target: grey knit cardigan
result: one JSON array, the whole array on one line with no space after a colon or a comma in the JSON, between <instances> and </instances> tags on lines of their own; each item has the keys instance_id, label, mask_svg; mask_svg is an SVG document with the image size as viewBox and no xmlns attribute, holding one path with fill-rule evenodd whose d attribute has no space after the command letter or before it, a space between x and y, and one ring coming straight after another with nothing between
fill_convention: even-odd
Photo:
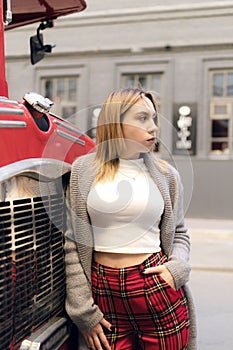
<instances>
[{"instance_id":1,"label":"grey knit cardigan","mask_svg":"<svg viewBox=\"0 0 233 350\"><path fill-rule=\"evenodd\" d=\"M93 253L93 236L86 205L87 197L96 175L96 169L94 160L95 152L78 158L72 165L70 184L67 196L70 210L65 238L66 284L66 310L71 319L81 331L91 328L97 324L102 319L103 315L99 308L93 301L91 287L91 269ZM144 155L144 161L149 171L152 178L157 185L163 197L165 206L160 225L160 236L162 249L169 259L166 265L174 278L176 289L184 286L185 292L188 302L191 326L190 327L191 334L188 347L188 350L196 350L196 320L194 306L191 294L187 285L191 268L188 262L190 247L189 237L183 221L183 193L182 186L178 172L170 165L162 163L163 161L156 159L152 154L148 153ZM80 332L79 337L79 350L87 350L88 348Z\"/></svg>"}]
</instances>

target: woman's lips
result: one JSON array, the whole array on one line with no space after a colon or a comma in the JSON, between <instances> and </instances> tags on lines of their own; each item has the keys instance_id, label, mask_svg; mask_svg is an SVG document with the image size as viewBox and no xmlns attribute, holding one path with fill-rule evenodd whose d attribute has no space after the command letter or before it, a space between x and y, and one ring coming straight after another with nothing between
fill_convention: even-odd
<instances>
[{"instance_id":1,"label":"woman's lips","mask_svg":"<svg viewBox=\"0 0 233 350\"><path fill-rule=\"evenodd\" d=\"M147 142L152 143L156 142L155 141L155 137L153 137L149 139L148 138Z\"/></svg>"}]
</instances>

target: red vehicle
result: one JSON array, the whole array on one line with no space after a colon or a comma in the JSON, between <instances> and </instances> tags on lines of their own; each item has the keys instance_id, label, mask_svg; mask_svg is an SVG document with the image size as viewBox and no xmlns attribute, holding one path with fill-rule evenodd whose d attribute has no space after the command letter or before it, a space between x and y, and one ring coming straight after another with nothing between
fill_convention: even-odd
<instances>
[{"instance_id":1,"label":"red vehicle","mask_svg":"<svg viewBox=\"0 0 233 350\"><path fill-rule=\"evenodd\" d=\"M50 113L52 101L35 93L25 94L21 102L9 100L5 71L4 42L4 25L6 30L31 23L41 21L36 36L31 38L31 60L33 65L53 48L49 45L44 45L40 30L52 25L52 21L63 15L84 10L87 4L82 0L4 0L0 0L0 139L1 154L0 161L0 311L0 350L30 350L34 349L65 350L75 350L75 344L70 341L71 325L64 311L65 283L63 242L66 225L66 203L64 194L69 178L71 164L75 158L94 149L94 142L80 130L63 119Z\"/></svg>"}]
</instances>

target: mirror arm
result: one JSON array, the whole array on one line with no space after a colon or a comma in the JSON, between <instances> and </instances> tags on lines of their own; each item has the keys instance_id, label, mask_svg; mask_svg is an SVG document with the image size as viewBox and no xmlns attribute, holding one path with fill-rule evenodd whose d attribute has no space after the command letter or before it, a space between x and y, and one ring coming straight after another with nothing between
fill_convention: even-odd
<instances>
[{"instance_id":1,"label":"mirror arm","mask_svg":"<svg viewBox=\"0 0 233 350\"><path fill-rule=\"evenodd\" d=\"M44 45L42 41L41 42L40 31L45 29L48 28L52 28L54 25L52 20L47 20L45 23L44 21L40 23L39 27L37 29L37 37L38 41L41 46L42 49L46 48L44 47L46 46L51 46L51 48L52 50L52 47L55 47L55 45L52 46L53 45L46 45L44 46ZM51 52L51 50L49 51Z\"/></svg>"},{"instance_id":2,"label":"mirror arm","mask_svg":"<svg viewBox=\"0 0 233 350\"><path fill-rule=\"evenodd\" d=\"M42 59L43 59L45 53L51 53L53 48L57 45L44 45L43 42L43 37L40 31L49 28L53 27L53 21L51 20L47 20L41 22L37 29L36 35L31 37L30 38L31 64L35 64Z\"/></svg>"}]
</instances>

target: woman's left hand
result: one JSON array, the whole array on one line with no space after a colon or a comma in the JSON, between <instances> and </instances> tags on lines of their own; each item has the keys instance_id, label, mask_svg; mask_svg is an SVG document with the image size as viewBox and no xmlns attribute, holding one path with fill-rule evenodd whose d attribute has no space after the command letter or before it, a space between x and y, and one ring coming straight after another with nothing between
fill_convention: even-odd
<instances>
[{"instance_id":1,"label":"woman's left hand","mask_svg":"<svg viewBox=\"0 0 233 350\"><path fill-rule=\"evenodd\" d=\"M151 274L153 273L158 274L174 289L175 289L175 285L174 280L172 275L165 265L159 265L157 266L148 268L143 271L144 274Z\"/></svg>"}]
</instances>

